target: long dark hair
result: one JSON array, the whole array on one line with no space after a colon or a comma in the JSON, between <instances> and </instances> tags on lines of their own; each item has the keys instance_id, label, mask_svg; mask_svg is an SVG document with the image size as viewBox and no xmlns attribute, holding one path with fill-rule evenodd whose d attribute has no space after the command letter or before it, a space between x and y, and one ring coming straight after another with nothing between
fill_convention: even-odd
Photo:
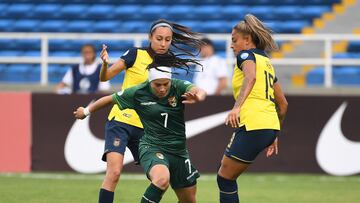
<instances>
[{"instance_id":1,"label":"long dark hair","mask_svg":"<svg viewBox=\"0 0 360 203\"><path fill-rule=\"evenodd\" d=\"M147 68L150 69L154 68L160 71L164 71L157 68L158 67L162 66L171 67L175 69L179 69L186 70L187 73L191 72L196 71L194 68L195 65L198 65L202 67L202 64L197 59L193 58L181 58L177 55L172 52L169 52L165 54L155 54L153 59L153 63L149 64ZM172 74L177 74L176 72Z\"/></svg>"},{"instance_id":2,"label":"long dark hair","mask_svg":"<svg viewBox=\"0 0 360 203\"><path fill-rule=\"evenodd\" d=\"M191 29L185 26L163 19L160 19L154 22L153 22L150 28L149 34L152 35L155 30L156 30L157 26L162 27L168 27L172 30L173 34L171 44L175 49L176 50L173 50L169 49L169 52L174 52L185 55L193 57L197 56L200 50L200 46L204 43L201 40L201 35L202 34L191 31ZM192 51L196 51L196 54L193 54ZM163 26L158 26L161 25Z\"/></svg>"}]
</instances>

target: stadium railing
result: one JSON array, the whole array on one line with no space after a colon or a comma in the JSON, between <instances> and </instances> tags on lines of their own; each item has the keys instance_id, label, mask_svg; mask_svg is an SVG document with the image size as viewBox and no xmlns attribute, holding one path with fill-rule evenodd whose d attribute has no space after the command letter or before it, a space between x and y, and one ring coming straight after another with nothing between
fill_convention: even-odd
<instances>
[{"instance_id":1,"label":"stadium railing","mask_svg":"<svg viewBox=\"0 0 360 203\"><path fill-rule=\"evenodd\" d=\"M22 64L26 63L33 64L41 64L41 76L40 85L48 85L48 64L69 64L82 60L78 57L49 57L49 40L59 39L78 40L134 40L134 46L139 47L142 45L142 41L146 41L149 34L120 33L122 34L88 33L18 33L4 32L0 34L0 39L37 39L41 41L41 55L32 57L22 56L0 56L0 64ZM360 66L360 59L333 59L332 46L335 41L340 41L344 40L351 41L360 41L360 36L352 34L314 34L310 35L292 34L277 34L274 36L276 41L291 41L295 40L306 41L324 41L324 58L273 58L271 62L275 65L283 65L292 66L311 65L322 66L325 68L324 81L324 86L328 88L333 87L332 72L333 66L346 65L353 65ZM230 65L234 62L232 51L230 47L231 43L230 35L226 34L207 34L208 37L213 40L222 40L226 42L226 59L228 64ZM110 61L114 62L117 58L111 58Z\"/></svg>"}]
</instances>

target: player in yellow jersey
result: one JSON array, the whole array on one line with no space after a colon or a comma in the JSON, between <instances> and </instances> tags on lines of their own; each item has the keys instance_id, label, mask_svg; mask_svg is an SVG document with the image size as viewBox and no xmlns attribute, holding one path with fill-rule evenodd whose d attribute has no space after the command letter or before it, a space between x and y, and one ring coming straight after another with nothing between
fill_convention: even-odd
<instances>
[{"instance_id":1,"label":"player in yellow jersey","mask_svg":"<svg viewBox=\"0 0 360 203\"><path fill-rule=\"evenodd\" d=\"M277 80L274 69L265 51L272 51L278 48L271 35L271 31L265 27L263 23L251 14L246 14L244 20L235 25L232 31L232 42L231 46L237 59L234 70L232 82L234 97L236 101L232 109L226 119L225 124L235 128L234 134L226 148L217 177L217 181L220 192L220 203L238 203L239 199L237 189L237 184L236 180L240 174L246 170L249 165L253 162L259 153L268 147L267 156L271 156L275 152L277 155L277 133L285 116L288 104Z\"/></svg>"},{"instance_id":2,"label":"player in yellow jersey","mask_svg":"<svg viewBox=\"0 0 360 203\"><path fill-rule=\"evenodd\" d=\"M163 19L160 19L152 24L149 33L149 46L146 48L132 48L125 52L118 61L108 68L109 58L105 45L103 45L103 49L100 55L103 62L100 74L100 81L107 81L114 77L122 71L126 71L122 87L123 90L134 86L144 82L148 79L148 73L147 66L152 63L154 54L166 54L170 52L170 47L180 53L193 56L189 50L199 49L201 42L198 38L198 34L193 32L188 28L178 24L173 23ZM105 132L105 150L102 159L107 162L106 174L101 187L99 195L99 203L113 203L114 192L122 170L125 148L128 147L132 153L136 163L139 161L138 154L139 139L143 136L143 127L138 116L134 110L130 109L120 110L117 105L114 105L108 117Z\"/></svg>"}]
</instances>

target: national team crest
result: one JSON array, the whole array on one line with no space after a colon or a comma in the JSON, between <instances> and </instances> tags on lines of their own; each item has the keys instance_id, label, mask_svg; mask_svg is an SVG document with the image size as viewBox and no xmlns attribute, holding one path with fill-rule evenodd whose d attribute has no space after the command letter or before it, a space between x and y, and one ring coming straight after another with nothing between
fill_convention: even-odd
<instances>
[{"instance_id":1,"label":"national team crest","mask_svg":"<svg viewBox=\"0 0 360 203\"><path fill-rule=\"evenodd\" d=\"M156 152L156 156L160 159L163 160L164 159L164 155L163 154L158 152L157 154Z\"/></svg>"},{"instance_id":2,"label":"national team crest","mask_svg":"<svg viewBox=\"0 0 360 203\"><path fill-rule=\"evenodd\" d=\"M119 138L115 138L113 144L116 148L117 147L120 146L121 140Z\"/></svg>"},{"instance_id":3,"label":"national team crest","mask_svg":"<svg viewBox=\"0 0 360 203\"><path fill-rule=\"evenodd\" d=\"M176 107L177 104L177 100L175 96L171 96L173 97L169 97L168 100L170 106L175 107Z\"/></svg>"}]
</instances>

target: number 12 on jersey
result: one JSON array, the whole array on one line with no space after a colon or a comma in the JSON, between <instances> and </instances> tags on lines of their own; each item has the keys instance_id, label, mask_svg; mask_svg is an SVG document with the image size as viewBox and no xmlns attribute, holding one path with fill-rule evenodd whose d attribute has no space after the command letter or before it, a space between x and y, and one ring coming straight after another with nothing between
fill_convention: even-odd
<instances>
[{"instance_id":1,"label":"number 12 on jersey","mask_svg":"<svg viewBox=\"0 0 360 203\"><path fill-rule=\"evenodd\" d=\"M273 93L274 91L273 92L274 76L270 73L269 73L266 71L264 71L265 75L265 80L266 86L265 91L266 99L268 99L273 102L275 102L274 98L272 98L272 95L269 95L269 88L271 88Z\"/></svg>"}]
</instances>

